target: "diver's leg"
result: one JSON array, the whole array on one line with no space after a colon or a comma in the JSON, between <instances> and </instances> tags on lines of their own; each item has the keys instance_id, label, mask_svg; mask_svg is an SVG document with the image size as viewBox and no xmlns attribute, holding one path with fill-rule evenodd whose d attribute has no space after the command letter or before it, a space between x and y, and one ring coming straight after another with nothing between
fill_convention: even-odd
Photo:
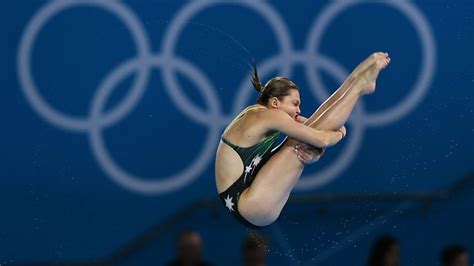
<instances>
[{"instance_id":1,"label":"diver's leg","mask_svg":"<svg viewBox=\"0 0 474 266\"><path fill-rule=\"evenodd\" d=\"M253 181L251 185L240 194L238 205L238 209L241 215L252 224L259 226L265 226L274 222L278 217L287 201L291 191L301 175L304 167L303 163L297 158L293 146L285 144L264 164Z\"/></svg>"},{"instance_id":2,"label":"diver's leg","mask_svg":"<svg viewBox=\"0 0 474 266\"><path fill-rule=\"evenodd\" d=\"M344 124L358 99L361 95L373 92L372 85L375 85L375 80L381 68L391 60L386 53L379 52L371 55L356 67L356 68L348 77L344 82L313 114L305 123L306 124L318 129L336 130ZM338 105L336 113L327 114L329 110L334 108ZM316 124L314 123L317 119L321 121ZM322 122L323 120L330 121L330 123ZM336 104L339 102L345 102L341 104ZM322 119L322 115L327 118Z\"/></svg>"}]
</instances>

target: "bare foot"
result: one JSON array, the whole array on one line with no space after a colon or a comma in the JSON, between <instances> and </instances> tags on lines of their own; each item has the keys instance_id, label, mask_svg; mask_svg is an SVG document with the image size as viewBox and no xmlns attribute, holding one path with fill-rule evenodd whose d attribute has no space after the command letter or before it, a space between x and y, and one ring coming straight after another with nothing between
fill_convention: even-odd
<instances>
[{"instance_id":1,"label":"bare foot","mask_svg":"<svg viewBox=\"0 0 474 266\"><path fill-rule=\"evenodd\" d=\"M356 78L369 67L379 59L388 56L388 54L384 52L376 52L372 54L359 64L352 72L349 76L350 77L352 76Z\"/></svg>"},{"instance_id":2,"label":"bare foot","mask_svg":"<svg viewBox=\"0 0 474 266\"><path fill-rule=\"evenodd\" d=\"M380 71L388 65L391 60L387 53L376 53L372 55L375 59L365 70L357 75L358 79L355 81L354 86L360 91L361 95L370 94L374 92L376 87L376 80Z\"/></svg>"}]
</instances>

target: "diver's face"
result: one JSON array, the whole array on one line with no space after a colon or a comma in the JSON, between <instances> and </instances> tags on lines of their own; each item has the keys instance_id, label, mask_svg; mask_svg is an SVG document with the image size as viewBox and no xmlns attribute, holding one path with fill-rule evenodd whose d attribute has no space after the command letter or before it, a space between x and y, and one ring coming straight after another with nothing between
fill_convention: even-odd
<instances>
[{"instance_id":1,"label":"diver's face","mask_svg":"<svg viewBox=\"0 0 474 266\"><path fill-rule=\"evenodd\" d=\"M300 103L301 104L299 91L295 89L290 89L290 94L286 96L284 96L280 101L276 98L272 100L272 107L285 111L289 116L296 120L297 116L301 113L300 107Z\"/></svg>"}]
</instances>

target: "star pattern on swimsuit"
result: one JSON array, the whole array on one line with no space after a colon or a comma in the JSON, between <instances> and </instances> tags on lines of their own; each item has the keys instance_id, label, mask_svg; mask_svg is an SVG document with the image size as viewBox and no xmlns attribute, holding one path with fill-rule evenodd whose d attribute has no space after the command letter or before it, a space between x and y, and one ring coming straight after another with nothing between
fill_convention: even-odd
<instances>
[{"instance_id":1,"label":"star pattern on swimsuit","mask_svg":"<svg viewBox=\"0 0 474 266\"><path fill-rule=\"evenodd\" d=\"M250 165L248 166L246 166L245 172L246 174L250 173L251 169L252 171L252 166Z\"/></svg>"},{"instance_id":2,"label":"star pattern on swimsuit","mask_svg":"<svg viewBox=\"0 0 474 266\"><path fill-rule=\"evenodd\" d=\"M232 199L234 198L230 197L230 195L226 195L228 196L223 200L225 200L225 204L226 206L231 212L235 210L233 208L234 202L233 204Z\"/></svg>"},{"instance_id":3,"label":"star pattern on swimsuit","mask_svg":"<svg viewBox=\"0 0 474 266\"><path fill-rule=\"evenodd\" d=\"M252 164L248 165L250 166L246 166L244 180L244 184L246 183L246 179L248 174L249 174L252 169L252 165L251 167Z\"/></svg>"},{"instance_id":4,"label":"star pattern on swimsuit","mask_svg":"<svg viewBox=\"0 0 474 266\"><path fill-rule=\"evenodd\" d=\"M244 185L246 183L246 179L248 174L252 171L252 173L254 169L255 171L255 167L261 162L262 158L263 157L259 154L252 159L252 160L249 165L245 167Z\"/></svg>"},{"instance_id":5,"label":"star pattern on swimsuit","mask_svg":"<svg viewBox=\"0 0 474 266\"><path fill-rule=\"evenodd\" d=\"M261 162L262 158L262 156L260 155L258 155L254 157L252 161L252 165L255 166L256 166Z\"/></svg>"}]
</instances>

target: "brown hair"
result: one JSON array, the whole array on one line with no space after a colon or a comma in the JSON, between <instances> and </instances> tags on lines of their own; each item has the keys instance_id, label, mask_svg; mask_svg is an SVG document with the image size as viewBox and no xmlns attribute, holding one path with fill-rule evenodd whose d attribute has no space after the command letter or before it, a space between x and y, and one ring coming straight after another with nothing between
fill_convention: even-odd
<instances>
[{"instance_id":1,"label":"brown hair","mask_svg":"<svg viewBox=\"0 0 474 266\"><path fill-rule=\"evenodd\" d=\"M292 81L285 77L276 77L271 79L263 86L259 79L255 62L252 62L252 77L251 81L254 87L260 94L257 101L258 104L266 105L271 98L275 97L281 100L285 96L289 95L291 89L299 90L298 88Z\"/></svg>"}]
</instances>

